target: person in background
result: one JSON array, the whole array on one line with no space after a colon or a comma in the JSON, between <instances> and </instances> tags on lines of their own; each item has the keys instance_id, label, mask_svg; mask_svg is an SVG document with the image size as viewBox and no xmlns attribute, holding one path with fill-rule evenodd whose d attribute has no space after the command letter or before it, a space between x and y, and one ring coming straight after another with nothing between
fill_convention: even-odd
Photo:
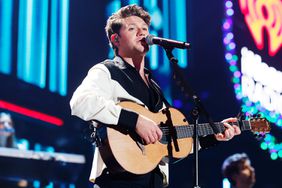
<instances>
[{"instance_id":1,"label":"person in background","mask_svg":"<svg viewBox=\"0 0 282 188\"><path fill-rule=\"evenodd\" d=\"M15 135L15 131L13 123L13 121L10 114L3 112L1 112L0 115L0 147L17 148L16 140Z\"/></svg>"},{"instance_id":2,"label":"person in background","mask_svg":"<svg viewBox=\"0 0 282 188\"><path fill-rule=\"evenodd\" d=\"M16 140L14 125L12 118L10 114L5 112L1 112L0 115L0 147L11 148L16 148L18 149L17 145ZM0 181L0 187L6 188L13 188L26 187L29 185L28 184L27 180L22 179L18 180L14 179L9 179L1 178Z\"/></svg>"},{"instance_id":3,"label":"person in background","mask_svg":"<svg viewBox=\"0 0 282 188\"><path fill-rule=\"evenodd\" d=\"M144 142L144 144L154 144L162 138L163 133L157 124L149 118L135 112L122 107L118 103L124 101L130 101L143 106L152 112L158 112L169 105L165 98L161 89L152 78L152 74L149 70L145 68L145 55L149 51L149 47L144 38L149 34L149 29L151 17L143 8L136 5L128 5L120 9L108 18L105 29L110 43L115 53L114 59L109 59L95 65L89 70L88 74L74 93L70 102L71 110L72 114L86 121L95 121L107 126L111 125L121 128L138 135ZM128 172L113 173L109 170L100 156L97 146L94 155L93 164L90 179L96 182L96 187L107 188L160 188L167 184L168 174L168 164L164 161L154 169L148 173L139 175ZM224 120L225 132L214 135L210 135L200 139L201 148L206 148L214 144L218 141L227 141L241 133L238 127L229 123L237 121L236 117Z\"/></svg>"},{"instance_id":4,"label":"person in background","mask_svg":"<svg viewBox=\"0 0 282 188\"><path fill-rule=\"evenodd\" d=\"M222 168L222 173L224 177L226 177L234 188L252 188L256 182L255 171L254 167L251 165L251 161L246 153L236 153L226 158L223 163Z\"/></svg>"}]
</instances>

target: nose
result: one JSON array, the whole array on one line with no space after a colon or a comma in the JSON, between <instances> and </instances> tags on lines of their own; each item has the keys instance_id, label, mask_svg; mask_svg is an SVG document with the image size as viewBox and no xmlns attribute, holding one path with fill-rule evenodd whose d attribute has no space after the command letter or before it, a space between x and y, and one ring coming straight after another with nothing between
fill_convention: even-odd
<instances>
[{"instance_id":1,"label":"nose","mask_svg":"<svg viewBox=\"0 0 282 188\"><path fill-rule=\"evenodd\" d=\"M252 172L256 172L255 171L254 167L251 166L250 168Z\"/></svg>"},{"instance_id":2,"label":"nose","mask_svg":"<svg viewBox=\"0 0 282 188\"><path fill-rule=\"evenodd\" d=\"M140 36L145 36L146 35L146 31L143 30L143 28L138 28L138 31L137 35Z\"/></svg>"}]
</instances>

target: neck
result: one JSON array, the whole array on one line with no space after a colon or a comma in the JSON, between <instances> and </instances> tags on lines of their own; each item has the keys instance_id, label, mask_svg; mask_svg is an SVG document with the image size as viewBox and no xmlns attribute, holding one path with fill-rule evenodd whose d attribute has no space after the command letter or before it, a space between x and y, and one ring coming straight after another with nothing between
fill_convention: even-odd
<instances>
[{"instance_id":1,"label":"neck","mask_svg":"<svg viewBox=\"0 0 282 188\"><path fill-rule=\"evenodd\" d=\"M253 186L254 185L240 183L237 183L236 188L252 188Z\"/></svg>"},{"instance_id":2,"label":"neck","mask_svg":"<svg viewBox=\"0 0 282 188\"><path fill-rule=\"evenodd\" d=\"M136 68L135 69L139 72L143 72L144 70L145 58L144 56L130 57L125 57L127 56L121 58L125 59L124 60L132 66Z\"/></svg>"}]
</instances>

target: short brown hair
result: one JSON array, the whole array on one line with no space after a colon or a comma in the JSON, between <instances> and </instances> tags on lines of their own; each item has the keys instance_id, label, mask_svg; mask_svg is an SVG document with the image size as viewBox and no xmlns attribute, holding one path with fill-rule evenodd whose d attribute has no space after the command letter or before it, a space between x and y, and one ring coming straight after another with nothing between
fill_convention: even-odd
<instances>
[{"instance_id":1,"label":"short brown hair","mask_svg":"<svg viewBox=\"0 0 282 188\"><path fill-rule=\"evenodd\" d=\"M232 178L233 175L235 174L239 174L239 165L244 163L246 161L250 162L250 160L247 154L245 153L238 153L234 154L225 159L222 166L222 172L223 176L227 178L230 182L232 185L236 185L236 183Z\"/></svg>"},{"instance_id":2,"label":"short brown hair","mask_svg":"<svg viewBox=\"0 0 282 188\"><path fill-rule=\"evenodd\" d=\"M108 18L107 23L105 28L108 40L109 40L111 47L117 50L111 41L111 35L116 33L119 34L119 32L122 26L122 19L132 16L137 16L144 20L144 21L149 27L151 20L151 18L148 12L147 12L141 7L137 5L133 4L134 5L128 5L121 8L115 13L114 13Z\"/></svg>"}]
</instances>

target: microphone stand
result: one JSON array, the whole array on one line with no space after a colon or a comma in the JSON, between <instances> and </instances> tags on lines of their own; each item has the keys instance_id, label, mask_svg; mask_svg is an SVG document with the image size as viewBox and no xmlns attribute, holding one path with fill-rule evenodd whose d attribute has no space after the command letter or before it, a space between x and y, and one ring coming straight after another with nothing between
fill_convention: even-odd
<instances>
[{"instance_id":1,"label":"microphone stand","mask_svg":"<svg viewBox=\"0 0 282 188\"><path fill-rule=\"evenodd\" d=\"M205 109L199 98L191 88L185 80L184 76L181 71L177 64L178 64L178 60L174 57L172 53L173 47L167 47L167 46L163 48L166 52L166 54L173 67L173 78L175 81L177 77L179 81L176 81L176 85L180 86L182 92L184 92L184 96L192 96L193 101L194 103L194 107L191 112L194 124L193 137L194 144L193 145L194 158L195 178L194 182L195 184L193 188L200 188L199 183L199 161L198 154L199 148L198 127L198 122L200 115L201 114L202 114L207 118L210 125L214 132L215 133L219 133L220 131L215 125L213 121L210 117L208 113Z\"/></svg>"}]
</instances>

